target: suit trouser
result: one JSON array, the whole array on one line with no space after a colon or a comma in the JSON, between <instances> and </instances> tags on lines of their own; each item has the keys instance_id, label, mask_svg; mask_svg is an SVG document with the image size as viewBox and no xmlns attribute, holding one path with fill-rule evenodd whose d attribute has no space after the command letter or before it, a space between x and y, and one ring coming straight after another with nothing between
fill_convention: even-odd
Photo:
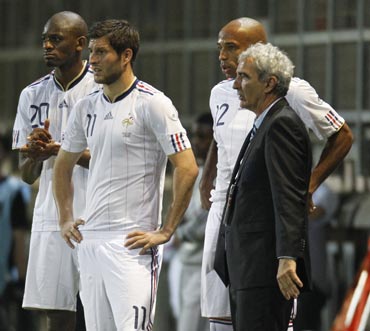
<instances>
[{"instance_id":1,"label":"suit trouser","mask_svg":"<svg viewBox=\"0 0 370 331\"><path fill-rule=\"evenodd\" d=\"M287 330L293 304L293 300L286 300L282 295L278 287L263 287L259 288L254 288L238 290L230 288L230 299L232 319L234 331L285 331Z\"/></svg>"}]
</instances>

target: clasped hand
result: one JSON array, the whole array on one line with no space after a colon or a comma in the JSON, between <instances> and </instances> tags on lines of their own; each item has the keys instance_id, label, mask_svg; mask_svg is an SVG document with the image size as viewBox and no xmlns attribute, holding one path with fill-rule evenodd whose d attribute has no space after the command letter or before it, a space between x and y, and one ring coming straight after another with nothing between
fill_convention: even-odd
<instances>
[{"instance_id":1,"label":"clasped hand","mask_svg":"<svg viewBox=\"0 0 370 331\"><path fill-rule=\"evenodd\" d=\"M41 162L47 159L53 155L57 155L61 144L55 142L52 138L51 134L49 132L49 127L50 123L49 120L45 120L44 128L35 128L27 138L28 142L26 145L22 146L19 150L24 156L33 160Z\"/></svg>"}]
</instances>

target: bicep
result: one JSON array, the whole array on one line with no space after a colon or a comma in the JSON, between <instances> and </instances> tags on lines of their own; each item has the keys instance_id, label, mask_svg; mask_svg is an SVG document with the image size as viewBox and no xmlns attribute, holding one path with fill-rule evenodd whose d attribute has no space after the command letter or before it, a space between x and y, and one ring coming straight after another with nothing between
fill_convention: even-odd
<instances>
[{"instance_id":1,"label":"bicep","mask_svg":"<svg viewBox=\"0 0 370 331\"><path fill-rule=\"evenodd\" d=\"M181 152L170 155L168 157L169 160L174 167L176 169L181 168L186 169L194 167L196 163L194 155L192 149L189 148Z\"/></svg>"}]
</instances>

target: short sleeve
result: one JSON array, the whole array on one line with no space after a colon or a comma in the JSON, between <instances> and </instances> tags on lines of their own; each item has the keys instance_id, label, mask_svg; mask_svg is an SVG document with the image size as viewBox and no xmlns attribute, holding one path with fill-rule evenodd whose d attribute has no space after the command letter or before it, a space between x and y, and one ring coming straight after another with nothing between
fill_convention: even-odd
<instances>
[{"instance_id":1,"label":"short sleeve","mask_svg":"<svg viewBox=\"0 0 370 331\"><path fill-rule=\"evenodd\" d=\"M13 128L13 136L12 149L17 149L26 144L28 135L32 132L31 122L28 116L28 110L27 108L30 103L29 96L26 90L22 90L19 100L16 117Z\"/></svg>"},{"instance_id":2,"label":"short sleeve","mask_svg":"<svg viewBox=\"0 0 370 331\"><path fill-rule=\"evenodd\" d=\"M87 147L87 142L83 125L82 117L83 109L86 105L80 99L73 108L69 117L67 124L66 129L62 138L62 143L61 148L66 151L74 153L78 153L84 151Z\"/></svg>"},{"instance_id":3,"label":"short sleeve","mask_svg":"<svg viewBox=\"0 0 370 331\"><path fill-rule=\"evenodd\" d=\"M148 100L149 104L147 116L148 126L150 126L153 132L160 144L163 150L166 155L172 155L190 148L191 146L186 132L179 119L178 113L176 109L169 98L162 94L157 94Z\"/></svg>"},{"instance_id":4,"label":"short sleeve","mask_svg":"<svg viewBox=\"0 0 370 331\"><path fill-rule=\"evenodd\" d=\"M306 127L312 131L318 139L322 140L328 138L340 130L345 121L331 106L320 98L315 90L307 81L294 77L291 81L286 98L290 105L300 117L304 123Z\"/></svg>"}]
</instances>

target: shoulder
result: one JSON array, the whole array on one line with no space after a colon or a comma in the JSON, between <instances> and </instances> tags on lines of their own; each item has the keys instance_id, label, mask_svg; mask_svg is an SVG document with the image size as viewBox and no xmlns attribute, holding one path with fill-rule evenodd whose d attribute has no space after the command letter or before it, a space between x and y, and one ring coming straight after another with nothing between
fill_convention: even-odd
<instances>
[{"instance_id":1,"label":"shoulder","mask_svg":"<svg viewBox=\"0 0 370 331\"><path fill-rule=\"evenodd\" d=\"M99 90L94 90L94 91L79 99L76 103L76 105L87 104L95 104L97 100L97 99L101 97L103 93L102 89L97 89Z\"/></svg>"},{"instance_id":2,"label":"shoulder","mask_svg":"<svg viewBox=\"0 0 370 331\"><path fill-rule=\"evenodd\" d=\"M162 106L168 105L172 105L172 100L168 97L161 91L149 84L145 82L138 80L135 85L134 90L137 95L138 99L140 105L145 106L149 108L156 108Z\"/></svg>"},{"instance_id":3,"label":"shoulder","mask_svg":"<svg viewBox=\"0 0 370 331\"><path fill-rule=\"evenodd\" d=\"M293 107L297 107L297 103L301 106L306 106L312 103L322 103L322 101L319 97L316 91L310 84L310 83L304 80L294 76L291 80L288 91L286 97L288 101Z\"/></svg>"},{"instance_id":4,"label":"shoulder","mask_svg":"<svg viewBox=\"0 0 370 331\"><path fill-rule=\"evenodd\" d=\"M234 79L229 79L221 81L212 88L211 93L211 94L216 93L228 93L231 91L233 91L233 87Z\"/></svg>"},{"instance_id":5,"label":"shoulder","mask_svg":"<svg viewBox=\"0 0 370 331\"><path fill-rule=\"evenodd\" d=\"M165 95L161 91L149 84L138 79L135 85L135 89L141 96L150 98L154 96L161 95Z\"/></svg>"},{"instance_id":6,"label":"shoulder","mask_svg":"<svg viewBox=\"0 0 370 331\"><path fill-rule=\"evenodd\" d=\"M285 103L281 108L280 110L276 112L275 116L272 116L272 118L271 125L293 127L297 127L305 131L306 131L305 125L301 119L297 114L293 108L287 103Z\"/></svg>"},{"instance_id":7,"label":"shoulder","mask_svg":"<svg viewBox=\"0 0 370 331\"><path fill-rule=\"evenodd\" d=\"M21 94L25 94L40 90L41 89L45 89L45 86L51 82L53 81L53 72L50 73L38 79L27 86L22 90Z\"/></svg>"}]
</instances>

